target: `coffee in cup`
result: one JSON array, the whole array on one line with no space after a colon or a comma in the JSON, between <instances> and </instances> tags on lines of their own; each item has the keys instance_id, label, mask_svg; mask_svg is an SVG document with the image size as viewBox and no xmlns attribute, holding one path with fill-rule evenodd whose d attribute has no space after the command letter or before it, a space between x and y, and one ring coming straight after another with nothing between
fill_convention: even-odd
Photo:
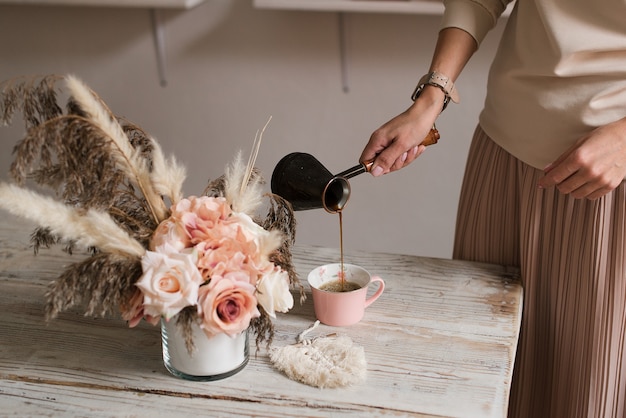
<instances>
[{"instance_id":1,"label":"coffee in cup","mask_svg":"<svg viewBox=\"0 0 626 418\"><path fill-rule=\"evenodd\" d=\"M311 271L308 276L308 282L312 290L315 315L320 322L332 326L343 326L352 325L360 321L364 315L365 308L372 304L383 292L385 286L383 280L377 276L373 276L366 270L359 266L351 264L343 264L343 274L341 270L341 263L335 263L320 266ZM367 298L368 286L375 281L379 286L371 297Z\"/></svg>"}]
</instances>

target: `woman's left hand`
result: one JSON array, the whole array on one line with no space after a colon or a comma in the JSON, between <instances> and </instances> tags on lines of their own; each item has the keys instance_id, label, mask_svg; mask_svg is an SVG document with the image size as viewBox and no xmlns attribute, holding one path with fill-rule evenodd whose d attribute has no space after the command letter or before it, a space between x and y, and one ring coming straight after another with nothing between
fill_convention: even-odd
<instances>
[{"instance_id":1,"label":"woman's left hand","mask_svg":"<svg viewBox=\"0 0 626 418\"><path fill-rule=\"evenodd\" d=\"M599 127L580 139L567 151L544 169L545 175L537 181L540 188L547 188L555 185L561 193L570 194L575 198L598 199L616 188L624 179L626 175L626 117L610 124Z\"/></svg>"}]
</instances>

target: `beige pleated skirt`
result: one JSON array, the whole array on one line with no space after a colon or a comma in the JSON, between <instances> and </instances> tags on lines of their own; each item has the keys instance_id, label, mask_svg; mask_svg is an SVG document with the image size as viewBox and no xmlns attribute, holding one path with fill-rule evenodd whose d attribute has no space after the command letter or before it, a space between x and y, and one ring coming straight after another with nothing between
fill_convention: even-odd
<instances>
[{"instance_id":1,"label":"beige pleated skirt","mask_svg":"<svg viewBox=\"0 0 626 418\"><path fill-rule=\"evenodd\" d=\"M579 200L561 194L554 188L541 190L536 185L543 172L517 160L494 143L478 127L470 151L460 201L454 251L454 258L520 266L524 292L522 326L514 370L509 406L509 418L625 418L626 384L626 264L626 238L625 187L624 182L613 192L598 200Z\"/></svg>"}]
</instances>

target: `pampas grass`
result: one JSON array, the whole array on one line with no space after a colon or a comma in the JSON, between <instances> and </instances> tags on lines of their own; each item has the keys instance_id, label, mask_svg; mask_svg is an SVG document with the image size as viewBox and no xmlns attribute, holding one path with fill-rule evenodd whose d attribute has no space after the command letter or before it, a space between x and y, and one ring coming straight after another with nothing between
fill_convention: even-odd
<instances>
[{"instance_id":1,"label":"pampas grass","mask_svg":"<svg viewBox=\"0 0 626 418\"><path fill-rule=\"evenodd\" d=\"M51 234L62 237L86 248L95 247L105 252L123 255L129 257L141 257L145 252L144 247L116 224L108 213L92 209L85 210L63 204L51 198L17 186L4 183L0 183L0 207L13 214L33 221L40 225L45 225Z\"/></svg>"},{"instance_id":2,"label":"pampas grass","mask_svg":"<svg viewBox=\"0 0 626 418\"><path fill-rule=\"evenodd\" d=\"M262 203L263 194L262 189L263 181L258 172L253 169L248 170L247 166L243 164L243 159L239 151L234 160L226 168L224 178L224 196L231 204L232 209L236 212L244 213L252 215ZM246 187L241 187L242 181L248 177L248 183Z\"/></svg>"},{"instance_id":3,"label":"pampas grass","mask_svg":"<svg viewBox=\"0 0 626 418\"><path fill-rule=\"evenodd\" d=\"M151 174L151 182L156 192L161 195L169 197L172 204L175 204L183 198L182 189L182 185L186 177L186 170L183 166L179 165L174 156L171 156L168 160L165 156L160 146L156 141L152 140L153 149L152 153L153 163Z\"/></svg>"},{"instance_id":4,"label":"pampas grass","mask_svg":"<svg viewBox=\"0 0 626 418\"><path fill-rule=\"evenodd\" d=\"M69 253L78 248L90 251L92 255L86 259L69 265L51 285L46 295L46 317L53 318L61 311L80 302L87 302L87 314L101 315L112 312L114 307L127 306L136 290L134 283L141 275L141 259L159 222L170 214L161 195L165 190L180 199L185 173L175 161L164 156L158 144L141 128L113 114L99 96L75 77L46 76L42 78L20 78L0 83L0 122L10 124L16 113L22 112L27 130L25 137L16 144L10 173L16 184L0 184L0 207L16 215L35 221L39 226L31 236L35 252L62 242ZM57 102L57 84L64 80L69 93L65 111ZM24 188L30 181L52 193L43 194ZM154 175L155 166L162 171Z\"/></svg>"},{"instance_id":5,"label":"pampas grass","mask_svg":"<svg viewBox=\"0 0 626 418\"><path fill-rule=\"evenodd\" d=\"M100 129L111 142L111 154L117 160L122 171L126 172L127 176L142 192L157 223L163 221L167 216L167 210L163 201L151 184L151 175L146 161L136 149L132 147L124 131L113 115L95 93L90 90L87 86L75 77L69 75L66 80L67 86L76 101L93 125Z\"/></svg>"},{"instance_id":6,"label":"pampas grass","mask_svg":"<svg viewBox=\"0 0 626 418\"><path fill-rule=\"evenodd\" d=\"M263 133L271 120L271 116L261 131L256 134L252 149L247 163L244 167L241 152L237 154L235 159L230 166L227 167L224 179L224 194L226 198L231 204L234 211L252 215L262 203L263 194L262 190L263 180L259 174L255 169L255 165L262 139Z\"/></svg>"},{"instance_id":7,"label":"pampas grass","mask_svg":"<svg viewBox=\"0 0 626 418\"><path fill-rule=\"evenodd\" d=\"M49 287L46 293L46 319L50 320L56 317L59 313L72 307L86 303L85 316L103 316L116 313L119 308L128 304L135 292L136 288L134 284L142 274L141 264L139 260L121 256L114 254L98 253L73 265L71 269L66 269Z\"/></svg>"},{"instance_id":8,"label":"pampas grass","mask_svg":"<svg viewBox=\"0 0 626 418\"><path fill-rule=\"evenodd\" d=\"M25 126L28 129L38 125L43 121L52 119L62 114L62 110L57 103L57 92L54 85L63 77L55 75L49 75L39 79L24 77L8 80L0 84L0 125L6 126L11 124L13 116L18 112L22 112Z\"/></svg>"}]
</instances>

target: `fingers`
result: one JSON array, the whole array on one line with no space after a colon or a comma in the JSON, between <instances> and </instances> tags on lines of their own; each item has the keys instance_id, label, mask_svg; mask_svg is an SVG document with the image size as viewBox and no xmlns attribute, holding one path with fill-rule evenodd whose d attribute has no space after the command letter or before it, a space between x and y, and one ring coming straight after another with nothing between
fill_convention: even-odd
<instances>
[{"instance_id":1,"label":"fingers","mask_svg":"<svg viewBox=\"0 0 626 418\"><path fill-rule=\"evenodd\" d=\"M389 121L376 130L372 135L360 158L361 163L374 160L370 173L375 176L380 176L403 168L410 164L423 153L425 146L421 145L433 126L434 122L441 110L440 106L431 106L427 103L416 101L409 109ZM424 103L428 105L424 109Z\"/></svg>"},{"instance_id":2,"label":"fingers","mask_svg":"<svg viewBox=\"0 0 626 418\"><path fill-rule=\"evenodd\" d=\"M409 153L405 146L396 142L387 148L376 157L372 169L372 173L374 176L378 176L399 170L405 166Z\"/></svg>"},{"instance_id":3,"label":"fingers","mask_svg":"<svg viewBox=\"0 0 626 418\"><path fill-rule=\"evenodd\" d=\"M561 184L579 170L579 167L567 160L561 163L553 163L547 166L543 171L547 174L538 180L538 186L541 188L547 188ZM580 187L580 184L575 186ZM570 191L574 189L574 186Z\"/></svg>"},{"instance_id":4,"label":"fingers","mask_svg":"<svg viewBox=\"0 0 626 418\"><path fill-rule=\"evenodd\" d=\"M414 158L408 147L398 140L397 135L392 135L384 126L373 133L369 141L360 158L360 162L375 160L371 170L371 174L377 177L399 169L403 167L408 160L412 161Z\"/></svg>"},{"instance_id":5,"label":"fingers","mask_svg":"<svg viewBox=\"0 0 626 418\"><path fill-rule=\"evenodd\" d=\"M426 147L423 145L416 145L403 153L389 164L388 161L394 157L388 158L391 153L387 151L387 155L380 154L376 159L370 173L376 177L395 171L402 169L410 164L423 153ZM384 168L385 165L390 165L389 170Z\"/></svg>"},{"instance_id":6,"label":"fingers","mask_svg":"<svg viewBox=\"0 0 626 418\"><path fill-rule=\"evenodd\" d=\"M360 162L362 163L373 160L382 152L393 142L393 137L392 137L386 133L385 126L383 126L372 133L368 143L364 149L359 159Z\"/></svg>"},{"instance_id":7,"label":"fingers","mask_svg":"<svg viewBox=\"0 0 626 418\"><path fill-rule=\"evenodd\" d=\"M406 160L404 162L404 166L406 166L412 163L418 156L422 154L426 147L422 145L416 145L406 152L407 156Z\"/></svg>"},{"instance_id":8,"label":"fingers","mask_svg":"<svg viewBox=\"0 0 626 418\"><path fill-rule=\"evenodd\" d=\"M584 199L594 200L599 198L610 192L620 184L624 177L624 172L620 170L615 170L605 167L592 166L579 163L574 155L570 158L566 158L558 164L556 162L551 164L545 169L546 175L538 180L538 188L544 188L555 187L561 193L568 194L577 199Z\"/></svg>"},{"instance_id":9,"label":"fingers","mask_svg":"<svg viewBox=\"0 0 626 418\"><path fill-rule=\"evenodd\" d=\"M556 187L559 192L570 195L575 198L597 199L614 190L626 178L626 117L595 129L575 142L572 147L544 169L545 175L539 179L537 184L539 188Z\"/></svg>"}]
</instances>

